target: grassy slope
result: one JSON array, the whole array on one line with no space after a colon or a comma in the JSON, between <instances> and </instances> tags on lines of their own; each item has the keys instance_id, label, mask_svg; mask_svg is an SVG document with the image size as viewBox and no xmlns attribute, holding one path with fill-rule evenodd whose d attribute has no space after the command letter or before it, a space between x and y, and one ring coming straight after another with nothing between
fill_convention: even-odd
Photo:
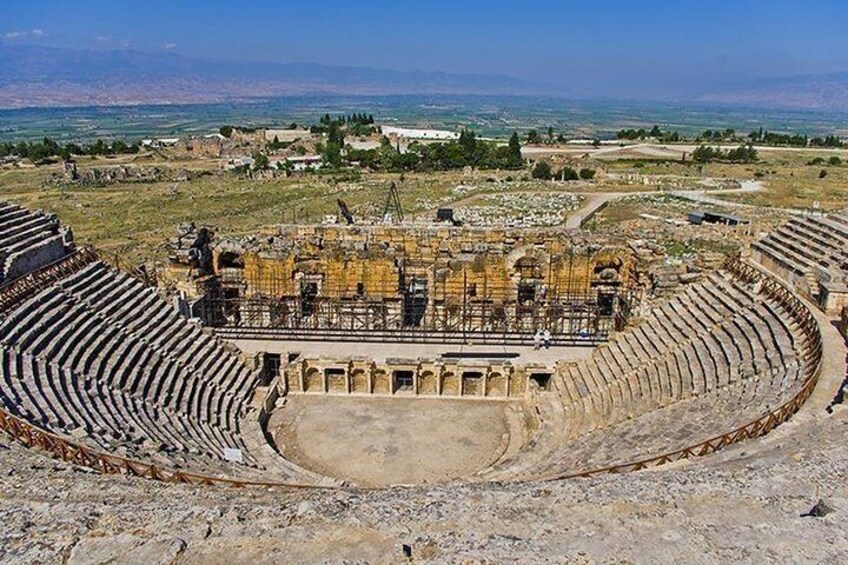
<instances>
[{"instance_id":1,"label":"grassy slope","mask_svg":"<svg viewBox=\"0 0 848 565\"><path fill-rule=\"evenodd\" d=\"M320 221L323 215L336 212L336 198L344 198L357 217L381 215L388 185L397 175L382 174L362 175L361 180L336 182L332 177L315 175L287 179L259 180L240 179L234 175L216 174L187 182L123 183L102 187L74 187L64 188L43 182L48 173L61 171L59 165L32 169L0 170L0 198L56 213L62 221L72 226L79 242L93 244L107 253L120 253L131 262L162 257L161 244L172 235L177 224L190 221L212 225L227 233L252 234L262 226L294 221ZM749 165L709 164L702 171L707 176L752 179L757 172L764 173L765 192L725 196L741 202L778 206L809 207L813 199L818 199L826 211L848 206L848 166L806 166L810 156L803 153L764 153L760 163ZM473 172L469 174L451 172L432 174L408 174L401 186L401 196L407 215L430 210L439 205L469 197L469 193L455 194L451 189L461 184L476 186L475 193L522 191L569 190L590 192L602 190L645 190L642 185L622 185L606 181L589 187L551 185L537 181L489 184L486 177L496 176L502 180L510 173ZM689 176L694 180L700 176L696 168L676 163L661 164L648 162L641 168L633 168L633 162L607 163L608 170ZM214 161L197 162L159 162L154 164L183 168L214 168ZM80 168L121 162L100 160L96 162L80 162ZM635 210L621 210L623 217L632 217ZM822 167L828 171L826 179L817 178ZM606 215L615 216L613 208Z\"/></svg>"}]
</instances>

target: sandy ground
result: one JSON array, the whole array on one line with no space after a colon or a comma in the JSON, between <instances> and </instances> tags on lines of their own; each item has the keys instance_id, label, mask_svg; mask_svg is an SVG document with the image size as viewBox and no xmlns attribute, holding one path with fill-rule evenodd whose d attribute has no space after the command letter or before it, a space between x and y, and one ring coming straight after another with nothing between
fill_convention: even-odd
<instances>
[{"instance_id":1,"label":"sandy ground","mask_svg":"<svg viewBox=\"0 0 848 565\"><path fill-rule=\"evenodd\" d=\"M293 395L288 398L284 407L276 410L269 425L274 431L277 446L288 459L310 470L360 485L373 486L433 483L471 475L493 463L504 451L508 427L505 416L509 403L496 401L470 400L379 398L347 396L323 396Z\"/></svg>"}]
</instances>

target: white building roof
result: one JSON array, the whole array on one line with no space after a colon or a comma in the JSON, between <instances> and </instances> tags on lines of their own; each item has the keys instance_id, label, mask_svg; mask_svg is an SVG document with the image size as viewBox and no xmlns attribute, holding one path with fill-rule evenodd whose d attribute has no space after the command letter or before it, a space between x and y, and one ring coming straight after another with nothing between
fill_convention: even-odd
<instances>
[{"instance_id":1,"label":"white building roof","mask_svg":"<svg viewBox=\"0 0 848 565\"><path fill-rule=\"evenodd\" d=\"M458 138L459 134L455 132L446 130L427 129L407 128L391 126L382 126L382 133L387 136L392 134L410 139L428 139L449 140Z\"/></svg>"}]
</instances>

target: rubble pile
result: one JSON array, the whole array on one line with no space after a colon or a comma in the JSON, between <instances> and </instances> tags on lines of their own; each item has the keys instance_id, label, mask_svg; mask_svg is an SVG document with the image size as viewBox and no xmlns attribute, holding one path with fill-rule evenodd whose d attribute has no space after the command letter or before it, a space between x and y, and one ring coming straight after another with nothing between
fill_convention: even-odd
<instances>
[{"instance_id":1,"label":"rubble pile","mask_svg":"<svg viewBox=\"0 0 848 565\"><path fill-rule=\"evenodd\" d=\"M554 226L563 224L568 213L578 208L582 198L572 194L560 193L514 193L510 194L491 194L483 197L485 204L474 206L462 206L454 210L458 219L471 226L499 226L522 227Z\"/></svg>"},{"instance_id":2,"label":"rubble pile","mask_svg":"<svg viewBox=\"0 0 848 565\"><path fill-rule=\"evenodd\" d=\"M130 182L134 183L183 182L192 180L211 173L207 171L200 171L152 166L113 165L115 166L92 167L80 172L75 180L71 180L65 175L52 173L46 177L47 184L65 184L70 182L82 186L105 186L120 183Z\"/></svg>"}]
</instances>

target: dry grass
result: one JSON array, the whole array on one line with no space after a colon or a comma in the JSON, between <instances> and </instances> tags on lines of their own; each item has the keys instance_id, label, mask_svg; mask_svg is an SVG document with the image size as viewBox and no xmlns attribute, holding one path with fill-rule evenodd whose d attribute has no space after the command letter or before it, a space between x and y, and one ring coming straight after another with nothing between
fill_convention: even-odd
<instances>
[{"instance_id":1,"label":"dry grass","mask_svg":"<svg viewBox=\"0 0 848 565\"><path fill-rule=\"evenodd\" d=\"M73 228L78 242L94 245L109 254L120 254L129 262L162 258L161 244L174 233L177 224L190 221L211 225L229 234L255 234L261 227L287 222L319 222L325 214L336 214L336 198L344 198L358 219L381 215L389 183L399 177L394 174L363 174L360 179L329 175L308 175L286 179L252 180L218 172L188 182L120 183L103 187L62 187L44 182L47 174L60 172L60 164L28 169L0 170L0 198L52 212ZM693 183L702 176L753 179L759 172L767 190L757 193L724 196L739 202L782 207L809 207L815 198L827 211L848 206L848 166L809 166L805 164L816 154L763 152L759 163L752 165L709 164L700 171L697 166L678 163L644 161L642 168L629 161L605 163L608 171L692 177ZM406 174L399 191L407 215L427 216L435 207L453 204L469 197L491 193L567 191L577 194L604 191L643 191L649 187L607 180L573 183L553 183L531 180L527 172L458 172ZM80 161L79 169L121 163L199 170L214 170L216 161L164 161L157 158L118 158ZM605 210L604 222L617 222L632 219L639 211L625 203ZM454 191L458 184L473 187L471 192ZM828 170L826 178L818 179L820 169Z\"/></svg>"}]
</instances>

